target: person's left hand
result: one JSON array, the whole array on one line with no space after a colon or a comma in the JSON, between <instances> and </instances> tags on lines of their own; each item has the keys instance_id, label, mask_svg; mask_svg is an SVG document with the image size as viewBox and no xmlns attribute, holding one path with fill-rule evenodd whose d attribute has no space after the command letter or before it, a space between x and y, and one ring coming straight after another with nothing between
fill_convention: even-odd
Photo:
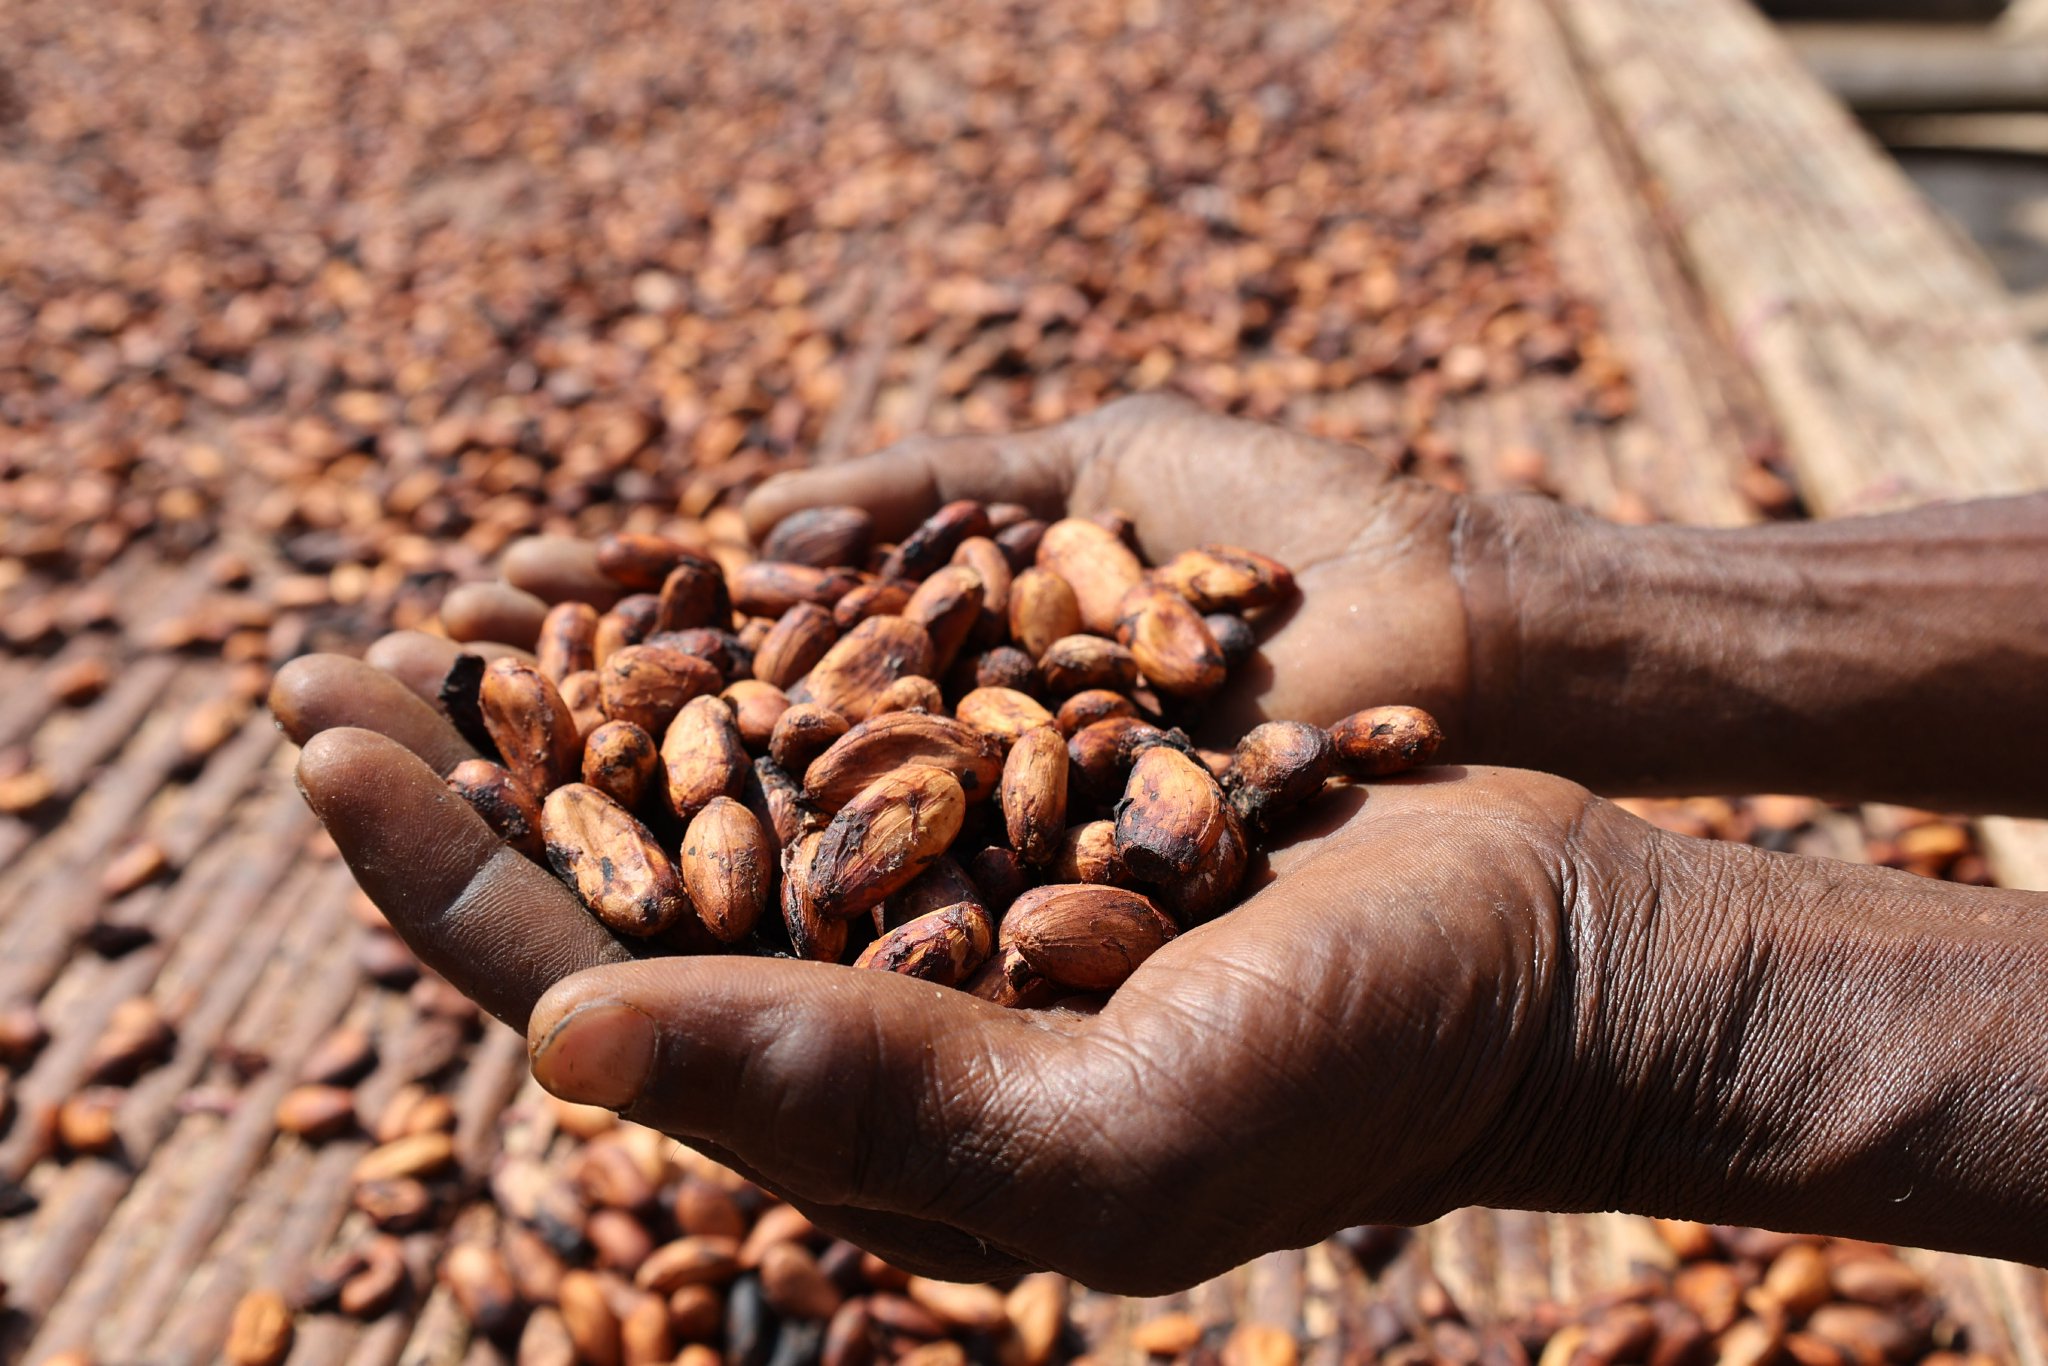
<instances>
[{"instance_id":1,"label":"person's left hand","mask_svg":"<svg viewBox=\"0 0 2048 1366\"><path fill-rule=\"evenodd\" d=\"M1356 1222L1421 1222L1467 1202L1540 1200L1544 1176L1533 1135L1573 1131L1543 1098L1572 1091L1557 1059L1570 1045L1566 926L1593 901L1628 895L1658 834L1566 781L1513 771L1446 769L1327 795L1309 818L1322 824L1272 855L1273 879L1237 910L1166 945L1097 1013L1004 1011L968 995L890 974L810 963L730 957L633 960L559 881L499 843L427 765L383 734L346 727L307 737L299 781L365 888L424 961L530 1037L538 1079L562 1097L615 1108L737 1167L838 1233L913 1271L966 1280L1046 1266L1108 1291L1156 1293L1190 1284L1278 1246L1301 1246Z\"/></svg>"}]
</instances>

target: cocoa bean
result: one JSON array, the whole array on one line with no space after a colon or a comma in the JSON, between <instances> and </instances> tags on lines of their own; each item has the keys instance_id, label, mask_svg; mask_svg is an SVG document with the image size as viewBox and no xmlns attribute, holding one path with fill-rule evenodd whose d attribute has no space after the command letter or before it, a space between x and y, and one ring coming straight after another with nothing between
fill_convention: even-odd
<instances>
[{"instance_id":1,"label":"cocoa bean","mask_svg":"<svg viewBox=\"0 0 2048 1366\"><path fill-rule=\"evenodd\" d=\"M785 845L781 902L785 927L796 958L837 963L843 958L850 930L845 919L825 916L817 907L813 870L823 838L822 830Z\"/></svg>"},{"instance_id":2,"label":"cocoa bean","mask_svg":"<svg viewBox=\"0 0 2048 1366\"><path fill-rule=\"evenodd\" d=\"M1250 660L1257 650L1257 634L1242 617L1228 613L1211 613L1203 616L1202 621L1216 643L1227 669L1234 670Z\"/></svg>"},{"instance_id":3,"label":"cocoa bean","mask_svg":"<svg viewBox=\"0 0 2048 1366\"><path fill-rule=\"evenodd\" d=\"M1213 544L1183 552L1153 572L1153 576L1203 613L1238 613L1274 605L1294 595L1292 572L1272 558L1237 547Z\"/></svg>"},{"instance_id":4,"label":"cocoa bean","mask_svg":"<svg viewBox=\"0 0 2048 1366\"><path fill-rule=\"evenodd\" d=\"M900 614L914 590L914 585L906 581L880 579L860 585L851 590L831 608L834 625L842 632L849 631L862 621L874 616L892 616Z\"/></svg>"},{"instance_id":5,"label":"cocoa bean","mask_svg":"<svg viewBox=\"0 0 2048 1366\"><path fill-rule=\"evenodd\" d=\"M837 712L816 703L800 703L789 706L777 720L768 743L769 758L789 773L802 773L849 730L848 722Z\"/></svg>"},{"instance_id":6,"label":"cocoa bean","mask_svg":"<svg viewBox=\"0 0 2048 1366\"><path fill-rule=\"evenodd\" d=\"M841 919L861 913L909 883L948 848L959 831L967 807L960 782L947 770L915 763L881 776L851 799L828 824L806 872L809 903L818 915Z\"/></svg>"},{"instance_id":7,"label":"cocoa bean","mask_svg":"<svg viewBox=\"0 0 2048 1366\"><path fill-rule=\"evenodd\" d=\"M687 703L668 728L661 745L667 804L677 818L686 822L718 796L740 797L751 763L732 710L724 701L714 696L696 698Z\"/></svg>"},{"instance_id":8,"label":"cocoa bean","mask_svg":"<svg viewBox=\"0 0 2048 1366\"><path fill-rule=\"evenodd\" d=\"M1404 706L1380 706L1355 713L1329 727L1337 762L1342 771L1359 778L1389 777L1428 763L1441 744L1442 732L1434 718L1419 708Z\"/></svg>"},{"instance_id":9,"label":"cocoa bean","mask_svg":"<svg viewBox=\"0 0 2048 1366\"><path fill-rule=\"evenodd\" d=\"M1073 590L1084 629L1105 636L1114 633L1119 605L1126 593L1140 582L1144 572L1136 554L1114 533L1088 520L1068 518L1057 521L1046 528L1037 550L1037 565L1060 576Z\"/></svg>"},{"instance_id":10,"label":"cocoa bean","mask_svg":"<svg viewBox=\"0 0 2048 1366\"><path fill-rule=\"evenodd\" d=\"M620 1336L620 1317L613 1310L599 1275L583 1271L570 1271L564 1275L558 1295L558 1308L578 1361L593 1366L620 1366L622 1355Z\"/></svg>"},{"instance_id":11,"label":"cocoa bean","mask_svg":"<svg viewBox=\"0 0 2048 1366\"><path fill-rule=\"evenodd\" d=\"M1138 662L1130 650L1119 642L1088 634L1073 634L1056 639L1039 658L1038 671L1050 696L1064 697L1086 690L1127 692L1137 683L1139 676Z\"/></svg>"},{"instance_id":12,"label":"cocoa bean","mask_svg":"<svg viewBox=\"0 0 2048 1366\"><path fill-rule=\"evenodd\" d=\"M550 608L543 621L535 649L536 665L542 673L557 684L570 673L591 670L597 666L594 651L598 612L588 604L580 602L561 602Z\"/></svg>"},{"instance_id":13,"label":"cocoa bean","mask_svg":"<svg viewBox=\"0 0 2048 1366\"><path fill-rule=\"evenodd\" d=\"M1174 923L1144 896L1128 889L1088 884L1055 884L1022 893L1003 918L999 942L1004 950L1014 949L1024 965L1051 981L1079 991L1109 991L1120 985L1133 971L1177 933Z\"/></svg>"},{"instance_id":14,"label":"cocoa bean","mask_svg":"<svg viewBox=\"0 0 2048 1366\"><path fill-rule=\"evenodd\" d=\"M1026 864L1045 864L1056 854L1066 823L1068 760L1067 743L1056 727L1044 726L1018 736L1006 760L1001 781L1001 802L1010 844Z\"/></svg>"},{"instance_id":15,"label":"cocoa bean","mask_svg":"<svg viewBox=\"0 0 2048 1366\"><path fill-rule=\"evenodd\" d=\"M974 569L956 564L941 567L921 582L900 615L924 628L931 641L933 673L943 675L979 622L986 595L982 579Z\"/></svg>"},{"instance_id":16,"label":"cocoa bean","mask_svg":"<svg viewBox=\"0 0 2048 1366\"><path fill-rule=\"evenodd\" d=\"M745 565L730 581L733 608L750 616L781 617L798 603L810 603L828 609L863 581L856 571L841 567L822 568L764 560Z\"/></svg>"},{"instance_id":17,"label":"cocoa bean","mask_svg":"<svg viewBox=\"0 0 2048 1366\"><path fill-rule=\"evenodd\" d=\"M1041 658L1055 641L1080 633L1080 609L1072 588L1065 580L1051 570L1033 567L1018 573L1011 583L1007 613L1010 633L1019 647L1034 659Z\"/></svg>"},{"instance_id":18,"label":"cocoa bean","mask_svg":"<svg viewBox=\"0 0 2048 1366\"><path fill-rule=\"evenodd\" d=\"M628 646L641 643L657 629L660 613L660 598L654 594L640 593L624 598L609 611L601 615L593 632L592 647L594 667L601 667L617 651Z\"/></svg>"},{"instance_id":19,"label":"cocoa bean","mask_svg":"<svg viewBox=\"0 0 2048 1366\"><path fill-rule=\"evenodd\" d=\"M648 828L621 805L593 786L575 783L551 793L542 811L542 829L549 863L606 925L622 935L647 936L666 930L689 910L681 878Z\"/></svg>"},{"instance_id":20,"label":"cocoa bean","mask_svg":"<svg viewBox=\"0 0 2048 1366\"><path fill-rule=\"evenodd\" d=\"M638 1288L665 1296L686 1285L723 1283L738 1275L741 1269L739 1258L740 1243L732 1239L709 1236L688 1236L658 1247L634 1274L633 1281Z\"/></svg>"},{"instance_id":21,"label":"cocoa bean","mask_svg":"<svg viewBox=\"0 0 2048 1366\"><path fill-rule=\"evenodd\" d=\"M940 687L929 679L910 674L886 686L876 697L869 711L870 719L890 712L909 711L920 711L936 715L944 713L943 695Z\"/></svg>"},{"instance_id":22,"label":"cocoa bean","mask_svg":"<svg viewBox=\"0 0 2048 1366\"><path fill-rule=\"evenodd\" d=\"M1275 721L1258 725L1238 743L1223 783L1239 816L1254 830L1263 830L1280 816L1320 794L1335 765L1334 745L1325 731L1301 722Z\"/></svg>"},{"instance_id":23,"label":"cocoa bean","mask_svg":"<svg viewBox=\"0 0 2048 1366\"><path fill-rule=\"evenodd\" d=\"M973 974L993 951L994 930L986 911L978 904L967 902L921 915L879 936L854 960L855 968L888 971L945 986L957 986Z\"/></svg>"},{"instance_id":24,"label":"cocoa bean","mask_svg":"<svg viewBox=\"0 0 2048 1366\"><path fill-rule=\"evenodd\" d=\"M501 840L537 862L544 857L538 801L502 766L481 758L460 763L448 774L447 785L470 805Z\"/></svg>"},{"instance_id":25,"label":"cocoa bean","mask_svg":"<svg viewBox=\"0 0 2048 1366\"><path fill-rule=\"evenodd\" d=\"M874 616L861 621L832 646L791 693L792 701L814 701L837 710L852 722L865 720L880 693L898 679L912 674L929 678L933 672L933 655L930 637L916 624L894 616Z\"/></svg>"},{"instance_id":26,"label":"cocoa bean","mask_svg":"<svg viewBox=\"0 0 2048 1366\"><path fill-rule=\"evenodd\" d=\"M638 807L657 768L659 757L655 743L647 731L631 721L606 721L590 733L585 745L582 767L582 782L596 789L630 812Z\"/></svg>"},{"instance_id":27,"label":"cocoa bean","mask_svg":"<svg viewBox=\"0 0 2048 1366\"><path fill-rule=\"evenodd\" d=\"M273 1119L279 1130L315 1142L334 1137L352 1128L356 1122L355 1097L351 1090L338 1086L309 1084L295 1087L280 1098Z\"/></svg>"},{"instance_id":28,"label":"cocoa bean","mask_svg":"<svg viewBox=\"0 0 2048 1366\"><path fill-rule=\"evenodd\" d=\"M1122 693L1103 689L1086 689L1074 694L1062 703L1055 715L1055 724L1062 734L1070 738L1082 729L1097 722L1115 717L1137 717L1137 710L1134 703Z\"/></svg>"},{"instance_id":29,"label":"cocoa bean","mask_svg":"<svg viewBox=\"0 0 2048 1366\"><path fill-rule=\"evenodd\" d=\"M723 943L736 943L750 933L773 893L774 866L769 841L756 818L741 803L725 797L716 797L691 819L682 843L680 870L691 904L712 934Z\"/></svg>"},{"instance_id":30,"label":"cocoa bean","mask_svg":"<svg viewBox=\"0 0 2048 1366\"><path fill-rule=\"evenodd\" d=\"M1042 686L1034 658L1013 646L1002 645L985 651L973 660L973 686L977 688L1000 687L1030 694L1037 692Z\"/></svg>"},{"instance_id":31,"label":"cocoa bean","mask_svg":"<svg viewBox=\"0 0 2048 1366\"><path fill-rule=\"evenodd\" d=\"M986 733L962 721L920 712L889 712L859 723L828 747L805 769L804 798L823 812L837 812L878 779L898 769L915 764L943 769L954 776L967 800L978 801L996 793L1004 765L1000 744Z\"/></svg>"},{"instance_id":32,"label":"cocoa bean","mask_svg":"<svg viewBox=\"0 0 2048 1366\"><path fill-rule=\"evenodd\" d=\"M1021 692L1006 688L976 688L961 698L955 708L956 719L994 737L1006 748L1028 731L1052 725L1053 715L1034 699Z\"/></svg>"},{"instance_id":33,"label":"cocoa bean","mask_svg":"<svg viewBox=\"0 0 2048 1366\"><path fill-rule=\"evenodd\" d=\"M1136 877L1154 883L1192 877L1216 845L1225 827L1227 807L1218 784L1205 768L1169 745L1155 745L1138 754L1115 817L1118 854Z\"/></svg>"},{"instance_id":34,"label":"cocoa bean","mask_svg":"<svg viewBox=\"0 0 2048 1366\"><path fill-rule=\"evenodd\" d=\"M486 1337L502 1337L519 1322L520 1305L517 1293L503 1256L493 1247L465 1242L448 1250L439 1266L439 1277L471 1324Z\"/></svg>"},{"instance_id":35,"label":"cocoa bean","mask_svg":"<svg viewBox=\"0 0 2048 1366\"><path fill-rule=\"evenodd\" d=\"M1096 820L1067 828L1046 869L1046 876L1053 882L1076 882L1118 886L1128 885L1133 878L1116 850L1115 823L1110 820Z\"/></svg>"},{"instance_id":36,"label":"cocoa bean","mask_svg":"<svg viewBox=\"0 0 2048 1366\"><path fill-rule=\"evenodd\" d=\"M781 615L762 642L755 655L754 672L756 677L785 690L801 680L825 655L840 635L831 611L815 603L800 601Z\"/></svg>"},{"instance_id":37,"label":"cocoa bean","mask_svg":"<svg viewBox=\"0 0 2048 1366\"><path fill-rule=\"evenodd\" d=\"M818 567L861 564L865 561L873 530L872 517L862 508L840 505L801 510L784 517L768 534L761 544L761 557L766 560Z\"/></svg>"},{"instance_id":38,"label":"cocoa bean","mask_svg":"<svg viewBox=\"0 0 2048 1366\"><path fill-rule=\"evenodd\" d=\"M553 681L532 665L514 658L493 660L484 670L479 703L485 727L514 780L537 798L578 777L582 750L581 732Z\"/></svg>"},{"instance_id":39,"label":"cocoa bean","mask_svg":"<svg viewBox=\"0 0 2048 1366\"><path fill-rule=\"evenodd\" d=\"M1209 695L1224 682L1226 671L1222 652L1198 613L1178 592L1142 583L1127 593L1119 605L1116 638L1128 648L1141 675L1161 692L1180 699L1197 699Z\"/></svg>"},{"instance_id":40,"label":"cocoa bean","mask_svg":"<svg viewBox=\"0 0 2048 1366\"><path fill-rule=\"evenodd\" d=\"M393 1305L406 1287L408 1275L403 1251L397 1240L388 1236L373 1238L364 1248L364 1266L342 1284L338 1293L338 1306L344 1314L365 1319L377 1316Z\"/></svg>"},{"instance_id":41,"label":"cocoa bean","mask_svg":"<svg viewBox=\"0 0 2048 1366\"><path fill-rule=\"evenodd\" d=\"M774 1310L788 1318L829 1320L844 1302L841 1293L824 1274L811 1254L796 1242L781 1242L767 1248L760 1259L759 1272L763 1296Z\"/></svg>"},{"instance_id":42,"label":"cocoa bean","mask_svg":"<svg viewBox=\"0 0 2048 1366\"><path fill-rule=\"evenodd\" d=\"M651 736L662 736L686 704L700 697L718 692L723 680L712 664L678 649L650 643L625 647L614 653L597 673L605 716L637 725Z\"/></svg>"},{"instance_id":43,"label":"cocoa bean","mask_svg":"<svg viewBox=\"0 0 2048 1366\"><path fill-rule=\"evenodd\" d=\"M732 710L744 746L752 753L766 753L776 724L784 712L793 704L779 687L754 679L741 679L729 685L719 696Z\"/></svg>"},{"instance_id":44,"label":"cocoa bean","mask_svg":"<svg viewBox=\"0 0 2048 1366\"><path fill-rule=\"evenodd\" d=\"M885 558L878 573L884 579L921 581L947 562L964 539L988 534L989 528L987 514L979 503L962 499L944 505L906 536Z\"/></svg>"},{"instance_id":45,"label":"cocoa bean","mask_svg":"<svg viewBox=\"0 0 2048 1366\"><path fill-rule=\"evenodd\" d=\"M248 1291L236 1304L222 1348L222 1356L233 1366L279 1366L289 1354L294 1338L292 1311L281 1295L267 1288Z\"/></svg>"},{"instance_id":46,"label":"cocoa bean","mask_svg":"<svg viewBox=\"0 0 2048 1366\"><path fill-rule=\"evenodd\" d=\"M692 555L683 559L662 581L654 627L656 632L675 631L705 626L724 627L731 623L733 603L724 573L715 561Z\"/></svg>"},{"instance_id":47,"label":"cocoa bean","mask_svg":"<svg viewBox=\"0 0 2048 1366\"><path fill-rule=\"evenodd\" d=\"M622 587L641 592L651 592L661 589L670 573L686 560L695 558L687 548L663 537L644 533L618 532L600 538L594 547L598 570Z\"/></svg>"}]
</instances>

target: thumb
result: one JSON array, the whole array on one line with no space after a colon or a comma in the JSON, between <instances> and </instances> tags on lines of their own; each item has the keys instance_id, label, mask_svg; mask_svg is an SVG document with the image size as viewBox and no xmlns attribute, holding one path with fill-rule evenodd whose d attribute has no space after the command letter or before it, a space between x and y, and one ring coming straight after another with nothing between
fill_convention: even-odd
<instances>
[{"instance_id":1,"label":"thumb","mask_svg":"<svg viewBox=\"0 0 2048 1366\"><path fill-rule=\"evenodd\" d=\"M842 504L861 506L873 516L879 537L898 539L944 503L958 499L1016 502L1047 518L1063 515L1078 465L1078 443L1064 424L1034 431L997 436L916 436L859 459L783 473L766 481L751 493L741 507L750 533L758 541L783 517L806 508Z\"/></svg>"},{"instance_id":2,"label":"thumb","mask_svg":"<svg viewBox=\"0 0 2048 1366\"><path fill-rule=\"evenodd\" d=\"M1003 1244L1010 1238L1003 1211L1015 1201L988 1199L1003 1187L1029 1179L1054 1106L1047 1094L1076 1049L1059 1023L1025 1018L962 993L895 975L805 962L721 957L660 959L588 969L557 984L536 1006L528 1028L534 1074L544 1087L565 1099L606 1106L673 1135L730 1151L777 1188L807 1202L908 1215L953 1225Z\"/></svg>"}]
</instances>

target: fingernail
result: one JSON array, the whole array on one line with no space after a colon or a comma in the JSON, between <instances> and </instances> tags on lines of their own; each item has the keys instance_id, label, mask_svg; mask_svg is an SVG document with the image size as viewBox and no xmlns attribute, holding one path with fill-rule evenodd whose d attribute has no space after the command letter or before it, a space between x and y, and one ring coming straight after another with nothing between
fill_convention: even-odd
<instances>
[{"instance_id":1,"label":"fingernail","mask_svg":"<svg viewBox=\"0 0 2048 1366\"><path fill-rule=\"evenodd\" d=\"M653 1021L634 1008L620 1003L600 1002L576 1007L541 1041L532 1058L533 1075L546 1090L565 1100L619 1110L627 1108L643 1089L655 1059L658 1041Z\"/></svg>"}]
</instances>

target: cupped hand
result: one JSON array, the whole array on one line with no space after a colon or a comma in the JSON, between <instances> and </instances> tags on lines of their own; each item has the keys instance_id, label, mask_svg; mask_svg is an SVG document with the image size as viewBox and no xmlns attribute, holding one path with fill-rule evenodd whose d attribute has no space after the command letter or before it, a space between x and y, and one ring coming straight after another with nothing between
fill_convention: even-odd
<instances>
[{"instance_id":1,"label":"cupped hand","mask_svg":"<svg viewBox=\"0 0 2048 1366\"><path fill-rule=\"evenodd\" d=\"M1363 449L1265 424L1213 415L1180 398L1144 395L1051 427L1009 435L913 438L861 459L784 474L763 484L745 501L744 515L757 538L791 511L845 502L869 509L882 537L899 537L945 501L962 498L1020 503L1046 518L1118 511L1133 518L1141 550L1151 564L1207 542L1235 544L1273 556L1294 569L1302 597L1273 621L1254 663L1238 671L1208 716L1215 734L1233 738L1263 719L1286 718L1325 724L1360 708L1394 702L1424 706L1444 722L1454 750L1465 730L1471 644L1461 565L1462 499L1393 472Z\"/></svg>"},{"instance_id":2,"label":"cupped hand","mask_svg":"<svg viewBox=\"0 0 2048 1366\"><path fill-rule=\"evenodd\" d=\"M1272 878L1239 909L1166 945L1096 1014L1005 1011L961 993L880 972L801 962L728 957L633 960L556 880L501 845L427 765L381 734L341 727L307 742L299 780L365 888L423 960L530 1037L538 1079L566 1098L609 1106L722 1158L844 1235L915 1271L961 1279L1047 1266L1104 1289L1151 1294L1193 1283L1272 1248L1303 1245L1351 1223L1420 1221L1467 1202L1542 1200L1544 1161L1529 1136L1569 1127L1548 1100L1569 1087L1576 989L1564 975L1571 926L1626 890L1653 832L1565 781L1507 770L1447 770L1327 796L1306 817L1321 822L1272 855Z\"/></svg>"}]
</instances>

